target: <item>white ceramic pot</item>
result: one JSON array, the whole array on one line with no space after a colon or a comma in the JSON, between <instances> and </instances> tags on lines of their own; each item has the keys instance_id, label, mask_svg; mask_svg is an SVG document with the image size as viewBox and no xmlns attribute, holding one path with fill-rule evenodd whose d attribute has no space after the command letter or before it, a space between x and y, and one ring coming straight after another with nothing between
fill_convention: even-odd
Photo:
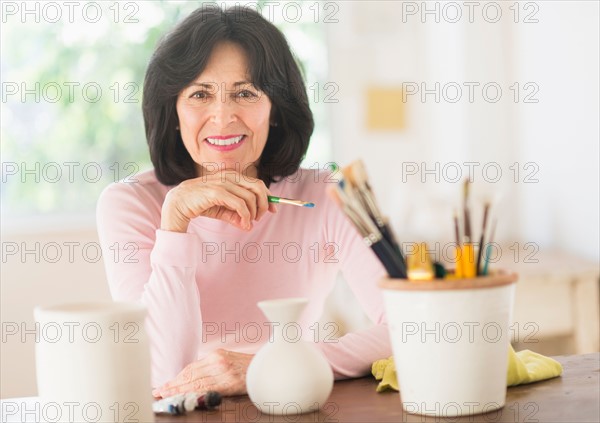
<instances>
[{"instance_id":1,"label":"white ceramic pot","mask_svg":"<svg viewBox=\"0 0 600 423\"><path fill-rule=\"evenodd\" d=\"M40 397L40 421L119 422L134 421L153 422L150 370L150 355L148 339L144 327L146 308L134 303L82 303L48 307L36 308L34 312L39 337L36 343L36 362L38 393Z\"/></svg>"},{"instance_id":2,"label":"white ceramic pot","mask_svg":"<svg viewBox=\"0 0 600 423\"><path fill-rule=\"evenodd\" d=\"M484 413L504 407L506 394L508 355L510 339L509 330L512 314L516 274L500 274L495 276L456 280L415 283L397 279L383 279L380 283L383 295L403 409L409 413L448 417Z\"/></svg>"},{"instance_id":3,"label":"white ceramic pot","mask_svg":"<svg viewBox=\"0 0 600 423\"><path fill-rule=\"evenodd\" d=\"M271 337L252 359L247 372L247 391L252 402L264 413L278 415L289 415L310 412L323 407L329 396L333 387L333 373L329 364L323 354L312 344L301 340L301 327L296 323L308 301L303 298L286 298L259 302L258 306L272 324Z\"/></svg>"}]
</instances>

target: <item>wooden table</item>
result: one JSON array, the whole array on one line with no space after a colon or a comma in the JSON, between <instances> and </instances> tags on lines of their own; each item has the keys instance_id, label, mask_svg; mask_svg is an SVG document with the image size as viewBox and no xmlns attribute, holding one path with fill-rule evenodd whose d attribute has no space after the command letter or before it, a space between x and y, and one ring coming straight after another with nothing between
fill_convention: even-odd
<instances>
[{"instance_id":1,"label":"wooden table","mask_svg":"<svg viewBox=\"0 0 600 423\"><path fill-rule=\"evenodd\" d=\"M194 422L538 422L542 423L551 422L600 422L600 353L582 355L553 357L563 364L564 371L561 377L536 383L509 388L507 394L506 404L504 408L490 413L458 418L428 417L403 413L398 392L375 393L377 383L372 377L336 382L332 394L321 411L302 415L274 416L262 414L254 407L247 396L226 398L218 410L193 412L180 417L157 416L156 422L177 422L181 423Z\"/></svg>"}]
</instances>

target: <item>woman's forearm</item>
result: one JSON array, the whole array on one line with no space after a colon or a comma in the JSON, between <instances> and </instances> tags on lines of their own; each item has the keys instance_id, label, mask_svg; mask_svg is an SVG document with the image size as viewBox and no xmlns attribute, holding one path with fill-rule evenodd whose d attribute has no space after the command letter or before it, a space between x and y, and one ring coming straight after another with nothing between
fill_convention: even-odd
<instances>
[{"instance_id":1,"label":"woman's forearm","mask_svg":"<svg viewBox=\"0 0 600 423\"><path fill-rule=\"evenodd\" d=\"M202 319L199 293L195 277L197 264L196 259L195 235L163 231L158 230L154 248L150 257L152 272L140 300L148 309L146 328L151 342L152 364L152 378L153 386L159 386L175 377L185 366L196 359L197 351L201 338Z\"/></svg>"},{"instance_id":2,"label":"woman's forearm","mask_svg":"<svg viewBox=\"0 0 600 423\"><path fill-rule=\"evenodd\" d=\"M157 230L160 221L159 208L154 199L146 195L148 191L139 190L137 185L113 184L104 191L98 202L97 211L97 227L111 296L116 301L136 301L144 304L148 311L146 326L151 346L152 358L152 375L153 386L158 386L176 376L183 366L195 359L202 326L199 295L195 277L198 257L198 238L192 234Z\"/></svg>"},{"instance_id":3,"label":"woman's forearm","mask_svg":"<svg viewBox=\"0 0 600 423\"><path fill-rule=\"evenodd\" d=\"M363 376L369 373L373 362L379 359L386 358L392 355L391 344L389 338L388 329L386 324L379 324L363 330L346 334L340 338L317 343L318 348L323 352L331 366L336 380Z\"/></svg>"}]
</instances>

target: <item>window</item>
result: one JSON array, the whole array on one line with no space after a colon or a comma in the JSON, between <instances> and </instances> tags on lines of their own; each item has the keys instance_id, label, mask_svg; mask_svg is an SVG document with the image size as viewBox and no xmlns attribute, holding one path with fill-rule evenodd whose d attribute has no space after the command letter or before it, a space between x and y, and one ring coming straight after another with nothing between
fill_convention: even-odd
<instances>
[{"instance_id":1,"label":"window","mask_svg":"<svg viewBox=\"0 0 600 423\"><path fill-rule=\"evenodd\" d=\"M21 216L93 213L97 198L106 184L126 178L134 180L136 174L151 167L145 139L141 109L143 79L147 63L159 38L178 21L200 6L202 2L131 1L77 2L7 2L2 5L2 89L1 118L2 188L2 217ZM334 101L336 86L327 83L327 56L324 27L313 18L317 3L283 2L251 2L251 6L258 9L284 32L303 69L317 127L303 166L323 168L331 153L327 122L326 100ZM244 2L218 2L221 8Z\"/></svg>"}]
</instances>

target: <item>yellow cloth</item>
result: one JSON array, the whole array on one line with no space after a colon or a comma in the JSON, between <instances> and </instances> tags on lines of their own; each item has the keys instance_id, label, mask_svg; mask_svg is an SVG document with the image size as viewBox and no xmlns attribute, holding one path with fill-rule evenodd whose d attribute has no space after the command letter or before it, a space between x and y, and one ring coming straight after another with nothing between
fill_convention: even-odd
<instances>
[{"instance_id":1,"label":"yellow cloth","mask_svg":"<svg viewBox=\"0 0 600 423\"><path fill-rule=\"evenodd\" d=\"M509 352L509 357L507 377L507 386L512 386L529 383L556 377L562 375L562 365L554 359L547 357L529 350L525 350L515 353L514 349L510 345Z\"/></svg>"},{"instance_id":2,"label":"yellow cloth","mask_svg":"<svg viewBox=\"0 0 600 423\"><path fill-rule=\"evenodd\" d=\"M509 347L509 353L507 377L507 386L512 386L539 381L556 377L562 375L562 366L556 360L528 350L524 350L516 353L511 345ZM376 389L377 393L388 389L399 390L394 362L392 357L389 358L377 360L372 365L372 373L376 380L381 380Z\"/></svg>"}]
</instances>

